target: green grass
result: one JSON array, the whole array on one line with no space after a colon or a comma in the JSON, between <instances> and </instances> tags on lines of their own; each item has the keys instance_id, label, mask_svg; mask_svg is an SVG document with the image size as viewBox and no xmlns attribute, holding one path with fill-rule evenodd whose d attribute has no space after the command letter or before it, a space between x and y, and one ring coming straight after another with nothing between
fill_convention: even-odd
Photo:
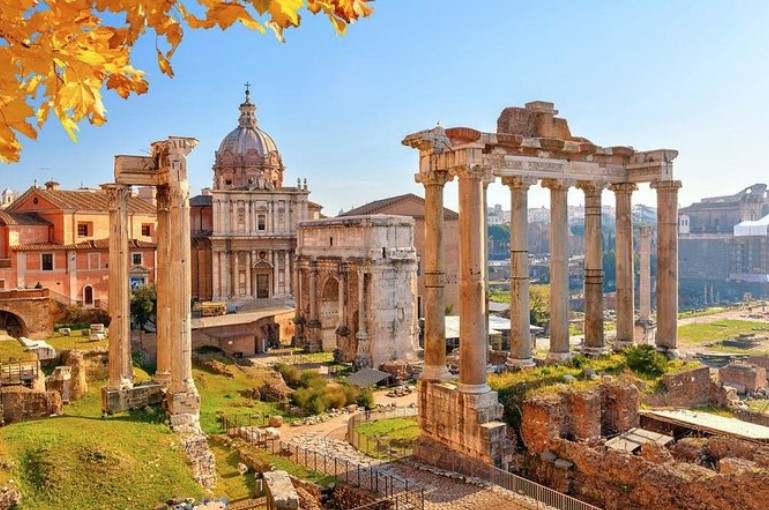
<instances>
[{"instance_id":1,"label":"green grass","mask_svg":"<svg viewBox=\"0 0 769 510\"><path fill-rule=\"evenodd\" d=\"M217 485L214 491L215 496L226 496L231 504L232 503L258 497L261 495L255 492L255 480L254 472L250 470L246 475L242 475L238 472L237 467L242 461L238 453L214 442L209 442L209 446L216 459Z\"/></svg>"},{"instance_id":2,"label":"green grass","mask_svg":"<svg viewBox=\"0 0 769 510\"><path fill-rule=\"evenodd\" d=\"M416 417L384 419L357 425L354 430L359 433L358 450L374 458L389 458L391 449L399 450L408 449L419 436L420 430Z\"/></svg>"},{"instance_id":3,"label":"green grass","mask_svg":"<svg viewBox=\"0 0 769 510\"><path fill-rule=\"evenodd\" d=\"M98 348L104 348L108 347L108 340L94 341L90 341L88 336L82 336L79 330L73 331L71 336L64 336L56 334L46 340L51 345L58 351L67 350L90 350Z\"/></svg>"},{"instance_id":4,"label":"green grass","mask_svg":"<svg viewBox=\"0 0 769 510\"><path fill-rule=\"evenodd\" d=\"M302 353L299 349L295 353L288 355L271 357L269 361L271 365L284 364L290 365L301 364L333 364L334 359L333 352Z\"/></svg>"},{"instance_id":5,"label":"green grass","mask_svg":"<svg viewBox=\"0 0 769 510\"><path fill-rule=\"evenodd\" d=\"M727 309L723 307L709 307L711 308L692 310L686 310L678 313L678 319L692 318L695 317L707 316L717 314L726 311Z\"/></svg>"},{"instance_id":6,"label":"green grass","mask_svg":"<svg viewBox=\"0 0 769 510\"><path fill-rule=\"evenodd\" d=\"M70 508L97 509L151 508L172 496L202 498L202 490L194 481L177 437L162 423L164 416L159 412L155 415L142 412L123 413L106 419L101 418L100 389L104 382L89 382L89 391L82 399L64 408L64 416L8 425L0 430L0 455L7 461L0 464L8 468L5 477L14 479L22 492L24 510L40 510Z\"/></svg>"},{"instance_id":7,"label":"green grass","mask_svg":"<svg viewBox=\"0 0 769 510\"><path fill-rule=\"evenodd\" d=\"M229 358L216 358L223 363L231 367L232 377L215 373L199 365L194 365L193 374L197 388L201 397L201 410L200 414L201 426L206 433L219 433L221 429L216 413L220 412L231 418L236 417L251 418L266 417L275 414L282 414L273 403L257 401L241 395L239 391L248 390L261 385L264 380L260 377L265 374L264 369L253 367L242 369L238 367Z\"/></svg>"},{"instance_id":8,"label":"green grass","mask_svg":"<svg viewBox=\"0 0 769 510\"><path fill-rule=\"evenodd\" d=\"M26 348L16 339L11 338L9 339L0 341L0 363L7 363L12 358L18 361L31 361L35 360L35 356L31 353L26 351Z\"/></svg>"},{"instance_id":9,"label":"green grass","mask_svg":"<svg viewBox=\"0 0 769 510\"><path fill-rule=\"evenodd\" d=\"M767 334L766 331L755 330L754 328L767 328L769 325L764 322L740 320L723 320L710 323L689 324L678 327L679 342L700 344L713 341L736 338L739 333L746 333Z\"/></svg>"}]
</instances>

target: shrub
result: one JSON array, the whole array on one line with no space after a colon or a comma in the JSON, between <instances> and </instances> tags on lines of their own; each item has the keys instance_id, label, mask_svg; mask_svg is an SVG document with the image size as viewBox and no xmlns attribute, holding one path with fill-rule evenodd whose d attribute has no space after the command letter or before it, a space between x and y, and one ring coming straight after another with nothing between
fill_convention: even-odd
<instances>
[{"instance_id":1,"label":"shrub","mask_svg":"<svg viewBox=\"0 0 769 510\"><path fill-rule=\"evenodd\" d=\"M629 347L625 352L628 367L634 371L648 375L656 376L664 374L666 372L668 361L667 357L657 351L654 346L646 344Z\"/></svg>"},{"instance_id":2,"label":"shrub","mask_svg":"<svg viewBox=\"0 0 769 510\"><path fill-rule=\"evenodd\" d=\"M357 403L360 397L361 391L358 387L349 384L345 384L341 386L344 392L346 404L352 404Z\"/></svg>"},{"instance_id":3,"label":"shrub","mask_svg":"<svg viewBox=\"0 0 769 510\"><path fill-rule=\"evenodd\" d=\"M301 373L301 379L300 386L307 388L323 388L327 385L327 381L322 375L317 372L313 371L305 371Z\"/></svg>"},{"instance_id":4,"label":"shrub","mask_svg":"<svg viewBox=\"0 0 769 510\"><path fill-rule=\"evenodd\" d=\"M344 389L340 387L327 387L325 393L325 399L327 403L330 408L339 409L343 408L347 403L347 401Z\"/></svg>"},{"instance_id":5,"label":"shrub","mask_svg":"<svg viewBox=\"0 0 769 510\"><path fill-rule=\"evenodd\" d=\"M280 365L275 366L275 370L280 373L283 378L285 382L289 387L294 389L299 388L302 380L302 373L299 369L292 365L278 364Z\"/></svg>"},{"instance_id":6,"label":"shrub","mask_svg":"<svg viewBox=\"0 0 769 510\"><path fill-rule=\"evenodd\" d=\"M373 409L375 406L375 401L373 393L371 389L367 388L362 391L358 399L357 404L361 407L367 409Z\"/></svg>"},{"instance_id":7,"label":"shrub","mask_svg":"<svg viewBox=\"0 0 769 510\"><path fill-rule=\"evenodd\" d=\"M570 361L569 363L572 367L580 369L586 366L588 362L588 360L585 356L581 355L575 355Z\"/></svg>"}]
</instances>

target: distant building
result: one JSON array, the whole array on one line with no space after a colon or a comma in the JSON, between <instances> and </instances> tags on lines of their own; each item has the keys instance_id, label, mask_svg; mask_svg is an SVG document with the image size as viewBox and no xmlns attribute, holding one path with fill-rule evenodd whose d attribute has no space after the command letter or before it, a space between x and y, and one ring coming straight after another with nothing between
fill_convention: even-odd
<instances>
[{"instance_id":1,"label":"distant building","mask_svg":"<svg viewBox=\"0 0 769 510\"><path fill-rule=\"evenodd\" d=\"M109 216L107 195L103 190L83 189L73 191L61 190L56 182L48 181L43 188L33 186L0 212L0 290L10 291L2 295L13 296L11 289L36 289L47 292L41 293L62 304L78 304L88 308L106 308L108 296L108 260ZM156 209L145 200L132 196L129 200L130 272L128 276L133 288L155 281ZM0 323L20 321L23 325L18 329L32 336L41 333L21 316L14 316L18 311L11 302L0 299Z\"/></svg>"},{"instance_id":2,"label":"distant building","mask_svg":"<svg viewBox=\"0 0 769 510\"><path fill-rule=\"evenodd\" d=\"M766 184L754 184L733 195L707 198L679 210L679 283L681 303L685 306L704 305L742 299L747 292L754 297L769 296L769 238L766 227L769 222L769 197Z\"/></svg>"},{"instance_id":3,"label":"distant building","mask_svg":"<svg viewBox=\"0 0 769 510\"><path fill-rule=\"evenodd\" d=\"M247 90L245 100L240 106L240 115L237 127L223 138L215 154L213 187L190 200L192 245L193 298L204 301L213 300L288 298L292 295L293 258L296 245L296 229L300 221L317 219L320 215L321 206L310 202L307 183L298 181L296 187L284 186L284 167L281 156L273 139L258 126L254 107Z\"/></svg>"}]
</instances>

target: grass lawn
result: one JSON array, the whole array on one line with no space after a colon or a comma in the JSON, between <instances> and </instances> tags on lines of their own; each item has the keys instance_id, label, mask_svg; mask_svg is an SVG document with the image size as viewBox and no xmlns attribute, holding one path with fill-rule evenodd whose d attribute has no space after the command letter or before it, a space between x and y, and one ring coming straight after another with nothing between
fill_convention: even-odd
<instances>
[{"instance_id":1,"label":"grass lawn","mask_svg":"<svg viewBox=\"0 0 769 510\"><path fill-rule=\"evenodd\" d=\"M23 495L22 505L25 510L74 508L81 509L104 509L151 508L172 496L201 498L204 492L193 480L185 455L179 446L178 438L162 423L164 416L160 413L153 415L143 412L124 413L105 419L101 418L100 391L103 382L90 382L88 392L80 401L64 407L64 416L9 425L0 429L0 468L5 469L4 477L15 480Z\"/></svg>"},{"instance_id":2,"label":"grass lawn","mask_svg":"<svg viewBox=\"0 0 769 510\"><path fill-rule=\"evenodd\" d=\"M394 418L384 419L357 425L354 430L362 436L359 442L360 450L370 456L375 458L379 458L387 456L389 451L379 451L377 439L384 440L392 448L410 448L412 443L418 438L420 431L416 417L405 417L401 418Z\"/></svg>"},{"instance_id":3,"label":"grass lawn","mask_svg":"<svg viewBox=\"0 0 769 510\"><path fill-rule=\"evenodd\" d=\"M98 348L104 348L108 347L108 340L94 341L90 341L88 336L82 336L78 330L72 332L72 336L66 336L55 334L47 339L46 341L58 351L67 350L90 350Z\"/></svg>"},{"instance_id":4,"label":"grass lawn","mask_svg":"<svg viewBox=\"0 0 769 510\"><path fill-rule=\"evenodd\" d=\"M6 340L0 340L0 363L7 363L12 357L17 361L32 361L37 358L31 353L26 351L26 348L21 343L21 342L14 338L10 338Z\"/></svg>"},{"instance_id":5,"label":"grass lawn","mask_svg":"<svg viewBox=\"0 0 769 510\"><path fill-rule=\"evenodd\" d=\"M698 344L714 341L734 338L741 333L755 333L758 335L765 335L769 334L769 325L765 322L738 320L723 320L710 323L689 324L678 327L679 342Z\"/></svg>"},{"instance_id":6,"label":"grass lawn","mask_svg":"<svg viewBox=\"0 0 769 510\"><path fill-rule=\"evenodd\" d=\"M216 414L220 412L229 417L251 417L255 419L281 413L275 404L266 402L256 401L248 397L242 396L239 392L245 390L250 390L261 385L266 374L266 370L256 367L239 368L229 358L216 358L222 363L229 367L231 376L216 373L199 365L194 365L193 374L197 388L201 397L201 426L206 433L218 433L222 431Z\"/></svg>"},{"instance_id":7,"label":"grass lawn","mask_svg":"<svg viewBox=\"0 0 769 510\"><path fill-rule=\"evenodd\" d=\"M226 496L231 504L232 503L261 496L255 492L254 472L250 471L245 475L241 475L236 468L242 461L236 452L214 442L209 442L209 446L216 459L217 485L214 491L215 496Z\"/></svg>"},{"instance_id":8,"label":"grass lawn","mask_svg":"<svg viewBox=\"0 0 769 510\"><path fill-rule=\"evenodd\" d=\"M711 307L705 309L689 310L683 311L678 313L678 318L680 319L698 317L712 315L723 312L728 309L724 307Z\"/></svg>"}]
</instances>

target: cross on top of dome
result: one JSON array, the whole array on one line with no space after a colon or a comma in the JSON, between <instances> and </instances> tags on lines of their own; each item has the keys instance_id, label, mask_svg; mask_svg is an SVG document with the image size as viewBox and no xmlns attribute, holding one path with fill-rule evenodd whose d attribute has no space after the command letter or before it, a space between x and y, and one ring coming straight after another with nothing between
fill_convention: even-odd
<instances>
[{"instance_id":1,"label":"cross on top of dome","mask_svg":"<svg viewBox=\"0 0 769 510\"><path fill-rule=\"evenodd\" d=\"M240 106L240 111L239 126L256 128L257 124L255 113L255 105L250 100L250 90L251 84L247 82L244 84L245 88L245 101Z\"/></svg>"}]
</instances>

